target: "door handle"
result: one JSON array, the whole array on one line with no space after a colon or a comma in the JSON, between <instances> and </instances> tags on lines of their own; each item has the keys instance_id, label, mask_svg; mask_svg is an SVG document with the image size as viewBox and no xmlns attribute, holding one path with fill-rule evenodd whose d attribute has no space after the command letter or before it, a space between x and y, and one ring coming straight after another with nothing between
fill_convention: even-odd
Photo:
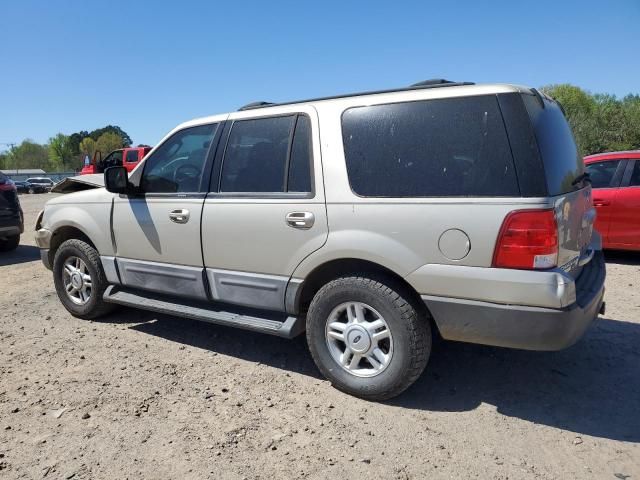
<instances>
[{"instance_id":1,"label":"door handle","mask_svg":"<svg viewBox=\"0 0 640 480\"><path fill-rule=\"evenodd\" d=\"M610 205L610 201L601 199L594 199L593 202L594 206L608 206Z\"/></svg>"},{"instance_id":2,"label":"door handle","mask_svg":"<svg viewBox=\"0 0 640 480\"><path fill-rule=\"evenodd\" d=\"M286 215L285 219L287 224L293 228L304 229L309 229L313 226L315 219L314 213L309 212L291 212Z\"/></svg>"},{"instance_id":3,"label":"door handle","mask_svg":"<svg viewBox=\"0 0 640 480\"><path fill-rule=\"evenodd\" d=\"M189 219L190 215L189 210L185 209L178 209L170 211L169 216L170 220L176 223L183 224L187 223Z\"/></svg>"}]
</instances>

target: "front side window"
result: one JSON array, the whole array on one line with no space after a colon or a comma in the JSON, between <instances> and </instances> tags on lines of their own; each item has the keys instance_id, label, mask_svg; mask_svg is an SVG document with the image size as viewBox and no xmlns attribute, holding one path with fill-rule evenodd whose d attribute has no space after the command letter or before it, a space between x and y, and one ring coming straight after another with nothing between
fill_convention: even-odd
<instances>
[{"instance_id":1,"label":"front side window","mask_svg":"<svg viewBox=\"0 0 640 480\"><path fill-rule=\"evenodd\" d=\"M620 162L618 159L614 161L604 161L591 163L585 166L585 169L589 176L591 182L592 188L607 188L612 186L611 184L616 171Z\"/></svg>"},{"instance_id":2,"label":"front side window","mask_svg":"<svg viewBox=\"0 0 640 480\"><path fill-rule=\"evenodd\" d=\"M104 159L103 163L105 169L110 167L123 165L122 164L123 153L122 150L117 150L112 152Z\"/></svg>"},{"instance_id":3,"label":"front side window","mask_svg":"<svg viewBox=\"0 0 640 480\"><path fill-rule=\"evenodd\" d=\"M342 114L342 128L346 165L351 188L357 195L373 197L511 196L519 196L519 190L512 157L503 121L495 95L471 97L440 99L350 108Z\"/></svg>"},{"instance_id":4,"label":"front side window","mask_svg":"<svg viewBox=\"0 0 640 480\"><path fill-rule=\"evenodd\" d=\"M220 192L252 193L311 192L311 139L309 118L305 115L289 115L283 116L234 121L228 140L223 162L220 183Z\"/></svg>"},{"instance_id":5,"label":"front side window","mask_svg":"<svg viewBox=\"0 0 640 480\"><path fill-rule=\"evenodd\" d=\"M209 148L216 132L218 124L208 124L184 129L176 133L157 148L153 155L147 158L144 164L144 170L141 181L141 188L144 193L165 193L198 192Z\"/></svg>"}]
</instances>

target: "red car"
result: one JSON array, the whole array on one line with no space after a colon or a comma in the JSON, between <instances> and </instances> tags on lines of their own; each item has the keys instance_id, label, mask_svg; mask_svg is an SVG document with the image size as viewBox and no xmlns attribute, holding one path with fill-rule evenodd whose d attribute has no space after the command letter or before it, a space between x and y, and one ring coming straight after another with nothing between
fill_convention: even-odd
<instances>
[{"instance_id":1,"label":"red car","mask_svg":"<svg viewBox=\"0 0 640 480\"><path fill-rule=\"evenodd\" d=\"M588 156L584 158L586 169L590 176L593 189L593 202L597 212L595 227L602 235L604 248L626 250L640 250L640 150L632 151L606 153Z\"/></svg>"},{"instance_id":2,"label":"red car","mask_svg":"<svg viewBox=\"0 0 640 480\"><path fill-rule=\"evenodd\" d=\"M151 149L151 147L129 147L112 151L104 160L99 159L102 153L96 151L93 160L85 159L85 164L80 174L86 174L103 173L104 169L111 166L124 166L129 173L137 166L139 162Z\"/></svg>"}]
</instances>

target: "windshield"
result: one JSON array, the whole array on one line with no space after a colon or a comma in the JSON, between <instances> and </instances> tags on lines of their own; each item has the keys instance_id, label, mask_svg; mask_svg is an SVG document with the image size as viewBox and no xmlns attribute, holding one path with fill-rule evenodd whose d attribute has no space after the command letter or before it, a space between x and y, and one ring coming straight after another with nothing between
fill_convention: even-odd
<instances>
[{"instance_id":1,"label":"windshield","mask_svg":"<svg viewBox=\"0 0 640 480\"><path fill-rule=\"evenodd\" d=\"M523 99L530 117L538 146L543 162L549 195L554 196L574 191L582 187L579 177L584 173L584 165L575 143L572 131L560 107L556 102L533 95L523 94ZM541 103L541 99L544 103L544 109Z\"/></svg>"}]
</instances>

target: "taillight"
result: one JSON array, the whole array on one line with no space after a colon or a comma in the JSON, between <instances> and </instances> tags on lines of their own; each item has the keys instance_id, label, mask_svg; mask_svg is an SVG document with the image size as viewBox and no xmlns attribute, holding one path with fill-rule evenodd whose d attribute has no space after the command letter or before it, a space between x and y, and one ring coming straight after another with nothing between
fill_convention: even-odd
<instances>
[{"instance_id":1,"label":"taillight","mask_svg":"<svg viewBox=\"0 0 640 480\"><path fill-rule=\"evenodd\" d=\"M15 191L16 189L15 185L13 182L9 181L10 182L0 183L0 191Z\"/></svg>"},{"instance_id":2,"label":"taillight","mask_svg":"<svg viewBox=\"0 0 640 480\"><path fill-rule=\"evenodd\" d=\"M493 266L503 268L536 269L542 269L551 268L557 266L558 248L558 240L557 225L554 212L551 208L547 210L524 210L511 212L505 219L501 228L496 245L493 258Z\"/></svg>"}]
</instances>

